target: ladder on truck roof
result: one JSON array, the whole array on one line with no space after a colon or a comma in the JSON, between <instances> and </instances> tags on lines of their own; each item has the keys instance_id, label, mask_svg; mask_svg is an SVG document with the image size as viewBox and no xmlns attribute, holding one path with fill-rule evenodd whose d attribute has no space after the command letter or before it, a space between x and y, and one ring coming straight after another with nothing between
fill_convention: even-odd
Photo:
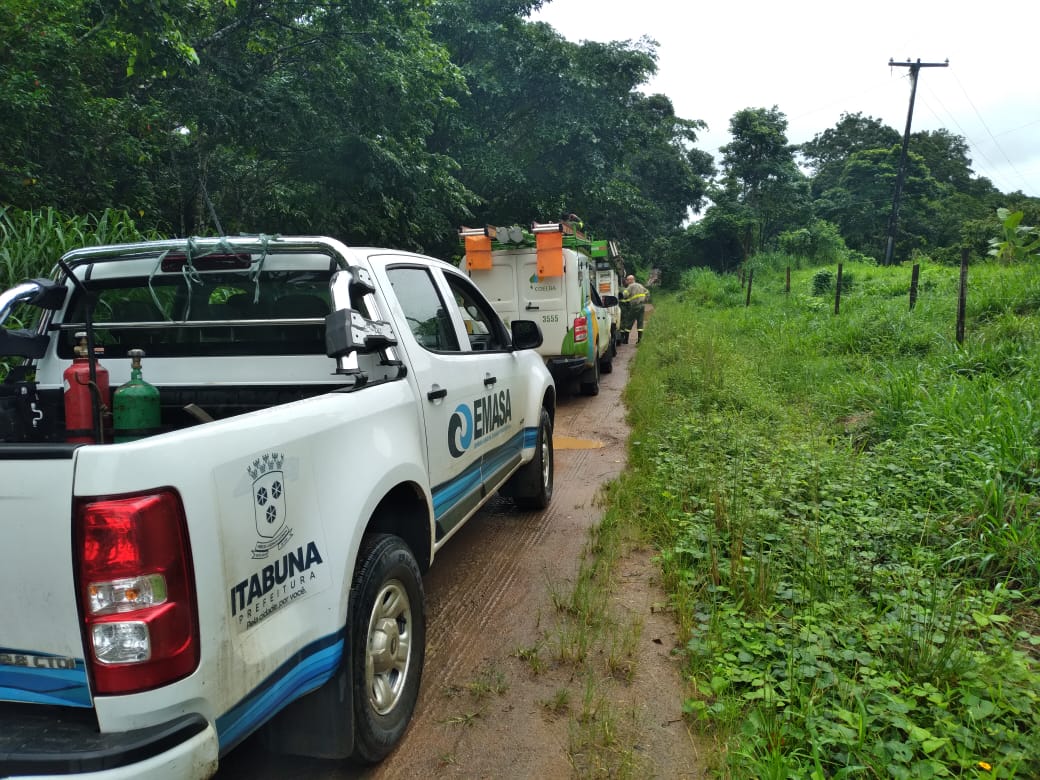
<instances>
[{"instance_id":1,"label":"ladder on truck roof","mask_svg":"<svg viewBox=\"0 0 1040 780\"><path fill-rule=\"evenodd\" d=\"M563 249L568 248L579 252L587 257L591 257L593 241L571 221L563 220L557 222L541 223L533 222L528 230L517 225L503 228L489 225L482 228L460 228L460 235L465 247L465 259L468 270L488 270L492 268L492 251L497 250L517 249L523 247L534 247L538 255L537 274L539 278L562 276L565 268Z\"/></svg>"},{"instance_id":2,"label":"ladder on truck roof","mask_svg":"<svg viewBox=\"0 0 1040 780\"><path fill-rule=\"evenodd\" d=\"M580 251L591 256L594 243L589 235L570 221L563 220L555 222L532 222L529 228L516 225L507 227L487 225L479 228L461 227L458 235L468 247L489 244L488 249L511 249L537 246L539 235L562 234L562 246ZM470 238L489 240L468 241Z\"/></svg>"}]
</instances>

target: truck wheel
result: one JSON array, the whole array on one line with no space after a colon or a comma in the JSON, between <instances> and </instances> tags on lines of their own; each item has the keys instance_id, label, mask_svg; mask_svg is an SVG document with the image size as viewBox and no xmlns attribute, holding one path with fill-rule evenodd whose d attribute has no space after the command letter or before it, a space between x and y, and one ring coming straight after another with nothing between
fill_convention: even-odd
<instances>
[{"instance_id":1,"label":"truck wheel","mask_svg":"<svg viewBox=\"0 0 1040 780\"><path fill-rule=\"evenodd\" d=\"M612 325L611 333L610 350L611 357L616 357L618 350L618 346L620 339L615 326Z\"/></svg>"},{"instance_id":2,"label":"truck wheel","mask_svg":"<svg viewBox=\"0 0 1040 780\"><path fill-rule=\"evenodd\" d=\"M610 374L613 370L613 354L610 347L608 347L605 353L600 360L600 372L603 374Z\"/></svg>"},{"instance_id":3,"label":"truck wheel","mask_svg":"<svg viewBox=\"0 0 1040 780\"><path fill-rule=\"evenodd\" d=\"M552 424L548 411L542 408L534 458L513 476L513 499L517 506L524 509L545 509L552 498L554 473L554 453L552 441Z\"/></svg>"},{"instance_id":4,"label":"truck wheel","mask_svg":"<svg viewBox=\"0 0 1040 780\"><path fill-rule=\"evenodd\" d=\"M598 358L593 361L593 366L585 371L581 378L580 385L580 390L583 395L593 396L598 395L599 391L600 365Z\"/></svg>"},{"instance_id":5,"label":"truck wheel","mask_svg":"<svg viewBox=\"0 0 1040 780\"><path fill-rule=\"evenodd\" d=\"M425 650L425 628L424 595L419 568L411 551L398 536L379 534L366 539L360 550L351 596L349 633L352 658L355 720L355 760L364 763L377 763L390 752L403 735L410 720L418 695Z\"/></svg>"}]
</instances>

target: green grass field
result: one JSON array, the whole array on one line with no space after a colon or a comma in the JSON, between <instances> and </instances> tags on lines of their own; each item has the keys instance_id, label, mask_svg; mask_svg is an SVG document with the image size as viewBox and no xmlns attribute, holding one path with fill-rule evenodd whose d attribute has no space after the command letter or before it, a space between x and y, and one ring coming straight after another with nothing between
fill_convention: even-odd
<instances>
[{"instance_id":1,"label":"green grass field","mask_svg":"<svg viewBox=\"0 0 1040 780\"><path fill-rule=\"evenodd\" d=\"M796 270L787 294L783 272L761 267L755 272L750 307L739 278L689 271L678 294L658 295L625 397L633 427L629 471L613 495L612 515L637 519L657 548L686 642L685 665L691 692L684 709L718 741L719 775L738 778L821 778L1040 777L1040 540L1036 524L1040 510L1040 266L979 265L969 269L965 343L955 341L959 269L924 263L916 308L909 312L910 267L845 266L840 312L834 313L834 280L818 269Z\"/></svg>"}]
</instances>

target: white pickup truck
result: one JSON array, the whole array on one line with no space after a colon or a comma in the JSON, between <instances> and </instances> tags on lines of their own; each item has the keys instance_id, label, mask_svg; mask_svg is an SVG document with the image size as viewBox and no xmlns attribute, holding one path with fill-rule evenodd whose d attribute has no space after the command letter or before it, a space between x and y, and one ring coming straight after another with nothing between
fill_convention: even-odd
<instances>
[{"instance_id":1,"label":"white pickup truck","mask_svg":"<svg viewBox=\"0 0 1040 780\"><path fill-rule=\"evenodd\" d=\"M473 283L449 263L393 250L351 248L326 237L258 237L163 241L79 249L61 257L52 279L28 281L0 294L0 326L15 315L27 328L0 327L0 355L19 355L0 387L0 777L80 775L96 778L197 778L215 774L220 757L262 727L270 747L283 752L372 763L387 755L405 731L416 701L426 644L422 576L440 547L496 492L511 496L522 509L544 509L552 495L555 387L538 353L542 333L535 322L515 320L508 328ZM130 350L144 350L140 372L160 397L154 426L113 444L104 375L113 391L131 380ZM71 398L86 387L88 422L65 420ZM90 379L79 386L67 376L77 354Z\"/></svg>"}]
</instances>

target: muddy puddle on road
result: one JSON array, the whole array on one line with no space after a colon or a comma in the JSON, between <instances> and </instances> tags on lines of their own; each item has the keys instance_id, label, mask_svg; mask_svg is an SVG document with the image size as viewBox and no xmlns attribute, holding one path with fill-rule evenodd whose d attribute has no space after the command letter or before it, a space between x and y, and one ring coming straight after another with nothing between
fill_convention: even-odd
<instances>
[{"instance_id":1,"label":"muddy puddle on road","mask_svg":"<svg viewBox=\"0 0 1040 780\"><path fill-rule=\"evenodd\" d=\"M566 435L553 434L553 447L555 451L564 450L582 450L599 449L604 447L604 442L595 440L578 438Z\"/></svg>"}]
</instances>

